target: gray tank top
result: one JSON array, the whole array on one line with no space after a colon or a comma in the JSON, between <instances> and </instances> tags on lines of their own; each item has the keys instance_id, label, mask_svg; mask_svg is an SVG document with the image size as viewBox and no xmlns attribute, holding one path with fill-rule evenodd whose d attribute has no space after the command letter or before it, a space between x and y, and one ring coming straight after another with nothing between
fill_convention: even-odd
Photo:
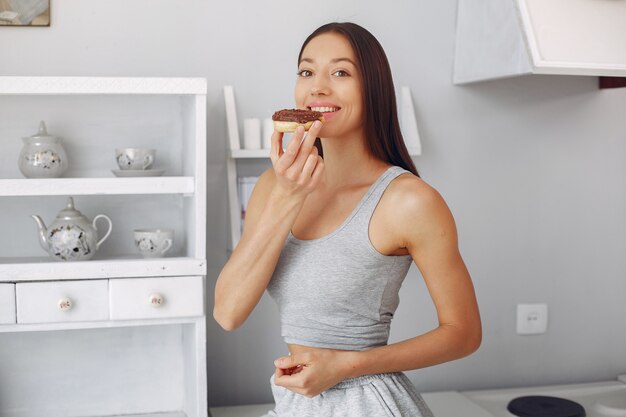
<instances>
[{"instance_id":1,"label":"gray tank top","mask_svg":"<svg viewBox=\"0 0 626 417\"><path fill-rule=\"evenodd\" d=\"M371 217L382 195L391 181L408 170L392 165L372 185L348 217L336 230L321 238L310 240L300 240L289 234L268 287L268 293L278 304L281 320L281 333L286 343L291 343L314 347L353 350L362 350L387 344L391 320L399 302L398 292L412 262L411 256L386 256L376 250L369 239L368 230Z\"/></svg>"}]
</instances>

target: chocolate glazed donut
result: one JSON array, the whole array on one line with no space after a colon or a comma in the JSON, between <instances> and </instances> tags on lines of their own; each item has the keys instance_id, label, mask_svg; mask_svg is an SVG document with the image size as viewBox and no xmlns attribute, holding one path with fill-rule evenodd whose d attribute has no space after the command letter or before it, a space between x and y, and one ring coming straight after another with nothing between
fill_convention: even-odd
<instances>
[{"instance_id":1,"label":"chocolate glazed donut","mask_svg":"<svg viewBox=\"0 0 626 417\"><path fill-rule=\"evenodd\" d=\"M315 111L298 109L284 109L278 111L273 114L272 118L275 130L279 132L294 132L299 125L304 126L305 132L309 130L313 123L317 120L324 122L323 113Z\"/></svg>"}]
</instances>

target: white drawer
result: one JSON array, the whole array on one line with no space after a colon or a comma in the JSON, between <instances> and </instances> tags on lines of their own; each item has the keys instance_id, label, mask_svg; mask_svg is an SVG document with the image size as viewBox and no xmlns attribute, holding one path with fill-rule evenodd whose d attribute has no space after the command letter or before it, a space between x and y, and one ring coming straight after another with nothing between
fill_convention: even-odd
<instances>
[{"instance_id":1,"label":"white drawer","mask_svg":"<svg viewBox=\"0 0 626 417\"><path fill-rule=\"evenodd\" d=\"M190 277L146 278L120 279L111 279L109 284L110 306L111 320L126 319L163 318L201 316L204 312L204 299L203 280L201 276L192 276Z\"/></svg>"},{"instance_id":2,"label":"white drawer","mask_svg":"<svg viewBox=\"0 0 626 417\"><path fill-rule=\"evenodd\" d=\"M17 317L17 323L35 323L108 320L108 280L85 280L83 281L65 281L20 283L16 283Z\"/></svg>"},{"instance_id":3,"label":"white drawer","mask_svg":"<svg viewBox=\"0 0 626 417\"><path fill-rule=\"evenodd\" d=\"M4 283L0 285L0 324L14 324L16 321L15 298L15 285L10 283Z\"/></svg>"}]
</instances>

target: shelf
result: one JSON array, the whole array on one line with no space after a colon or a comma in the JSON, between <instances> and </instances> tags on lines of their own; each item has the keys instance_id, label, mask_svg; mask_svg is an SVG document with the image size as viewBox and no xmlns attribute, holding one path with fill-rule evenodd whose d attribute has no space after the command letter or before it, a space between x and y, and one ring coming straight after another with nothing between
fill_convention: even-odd
<instances>
[{"instance_id":1,"label":"shelf","mask_svg":"<svg viewBox=\"0 0 626 417\"><path fill-rule=\"evenodd\" d=\"M206 95L207 86L205 78L169 78L147 77L126 77L122 78L110 77L12 77L0 77L0 95L9 95L14 94L25 95L59 95L66 94L70 95L93 94L128 94L165 95Z\"/></svg>"},{"instance_id":2,"label":"shelf","mask_svg":"<svg viewBox=\"0 0 626 417\"><path fill-rule=\"evenodd\" d=\"M170 318L148 318L132 320L116 320L60 322L17 324L13 323L9 324L0 324L0 336L4 333L33 332L63 331L67 330L127 328L134 327L172 325L193 325L206 322L204 316L196 316L194 317Z\"/></svg>"},{"instance_id":3,"label":"shelf","mask_svg":"<svg viewBox=\"0 0 626 417\"><path fill-rule=\"evenodd\" d=\"M184 412L160 412L158 413L152 413L144 414L146 413L138 414L124 414L124 417L188 417ZM94 414L93 417L120 417L120 415L110 416L104 416L100 414Z\"/></svg>"},{"instance_id":4,"label":"shelf","mask_svg":"<svg viewBox=\"0 0 626 417\"><path fill-rule=\"evenodd\" d=\"M186 417L186 414L182 412L163 412L165 413L161 413L139 414L133 414L125 415L125 417ZM110 416L113 417L115 416Z\"/></svg>"},{"instance_id":5,"label":"shelf","mask_svg":"<svg viewBox=\"0 0 626 417\"><path fill-rule=\"evenodd\" d=\"M0 257L0 281L11 282L42 280L60 280L93 279L124 277L142 277L189 276L206 275L206 260L185 257L171 258L160 258L148 259L133 257L118 259L94 260L71 262L54 261L49 257L26 257L10 258Z\"/></svg>"},{"instance_id":6,"label":"shelf","mask_svg":"<svg viewBox=\"0 0 626 417\"><path fill-rule=\"evenodd\" d=\"M116 178L62 178L40 179L0 179L0 196L82 195L110 195L133 194L192 194L195 190L194 177L148 177Z\"/></svg>"},{"instance_id":7,"label":"shelf","mask_svg":"<svg viewBox=\"0 0 626 417\"><path fill-rule=\"evenodd\" d=\"M242 158L270 158L270 150L268 149L253 150L239 149L231 149L231 158L239 159Z\"/></svg>"}]
</instances>

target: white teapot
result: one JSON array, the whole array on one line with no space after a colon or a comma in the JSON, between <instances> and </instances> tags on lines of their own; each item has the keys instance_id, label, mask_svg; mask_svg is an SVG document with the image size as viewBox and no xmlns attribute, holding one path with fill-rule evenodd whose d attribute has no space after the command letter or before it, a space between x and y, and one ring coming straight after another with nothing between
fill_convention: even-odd
<instances>
[{"instance_id":1,"label":"white teapot","mask_svg":"<svg viewBox=\"0 0 626 417\"><path fill-rule=\"evenodd\" d=\"M74 203L72 197L68 197L66 208L59 212L54 222L47 229L41 218L35 214L31 216L37 223L39 227L39 238L40 244L50 255L56 259L66 261L77 261L90 259L95 253L99 247L110 234L112 229L112 221L105 215L101 214L96 216L92 222L78 211L74 207ZM107 233L99 240L97 240L97 232L96 221L100 218L106 219L109 225Z\"/></svg>"}]
</instances>

